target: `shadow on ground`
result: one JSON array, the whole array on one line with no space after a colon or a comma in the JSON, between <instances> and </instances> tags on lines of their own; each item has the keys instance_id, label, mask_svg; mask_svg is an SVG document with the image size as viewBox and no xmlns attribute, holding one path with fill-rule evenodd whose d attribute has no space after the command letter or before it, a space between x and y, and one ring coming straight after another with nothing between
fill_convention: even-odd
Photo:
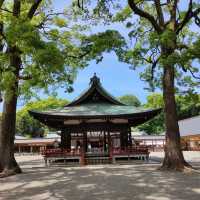
<instances>
[{"instance_id":1,"label":"shadow on ground","mask_svg":"<svg viewBox=\"0 0 200 200\"><path fill-rule=\"evenodd\" d=\"M22 174L4 179L0 179L0 199L5 200L12 200L16 199L23 200L48 200L46 199L55 200L117 200L186 200L199 200L200 194L200 173L196 172L190 173L189 174L158 171L159 164L115 165L76 167L52 167L44 168L41 158L30 161L22 161L21 163L24 173Z\"/></svg>"}]
</instances>

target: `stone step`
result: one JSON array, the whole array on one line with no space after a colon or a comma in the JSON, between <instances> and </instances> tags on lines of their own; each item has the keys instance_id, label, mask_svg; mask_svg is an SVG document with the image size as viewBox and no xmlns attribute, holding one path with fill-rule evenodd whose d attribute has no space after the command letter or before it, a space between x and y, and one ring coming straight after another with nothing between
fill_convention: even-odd
<instances>
[{"instance_id":1,"label":"stone step","mask_svg":"<svg viewBox=\"0 0 200 200\"><path fill-rule=\"evenodd\" d=\"M89 157L91 158L86 158L86 163L89 164L110 164L111 162L110 163L110 158L108 157Z\"/></svg>"}]
</instances>

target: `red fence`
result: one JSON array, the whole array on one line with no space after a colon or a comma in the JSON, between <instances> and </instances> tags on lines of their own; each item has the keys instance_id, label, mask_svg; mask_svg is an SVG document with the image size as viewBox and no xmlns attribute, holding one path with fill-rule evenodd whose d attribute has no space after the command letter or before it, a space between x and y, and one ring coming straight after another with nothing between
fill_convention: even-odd
<instances>
[{"instance_id":1,"label":"red fence","mask_svg":"<svg viewBox=\"0 0 200 200\"><path fill-rule=\"evenodd\" d=\"M42 155L47 158L50 157L68 157L79 156L83 156L80 150L78 149L66 150L68 149L63 149L57 148L59 149L47 149L43 151L42 150ZM112 158L112 155L141 155L143 154L148 155L149 153L148 147L146 146L134 146L136 147L124 148L125 149L117 148L112 148L110 151L110 155Z\"/></svg>"},{"instance_id":2,"label":"red fence","mask_svg":"<svg viewBox=\"0 0 200 200\"><path fill-rule=\"evenodd\" d=\"M148 155L149 154L148 147L146 146L134 146L136 147L124 148L126 149L117 148L113 148L112 151L112 155L128 155L126 154L131 155L129 154L135 155L139 155L144 154Z\"/></svg>"},{"instance_id":3,"label":"red fence","mask_svg":"<svg viewBox=\"0 0 200 200\"><path fill-rule=\"evenodd\" d=\"M78 149L74 150L76 149L72 150L62 149L47 149L43 151L42 150L42 155L45 157L67 157L80 156L81 154L80 150Z\"/></svg>"}]
</instances>

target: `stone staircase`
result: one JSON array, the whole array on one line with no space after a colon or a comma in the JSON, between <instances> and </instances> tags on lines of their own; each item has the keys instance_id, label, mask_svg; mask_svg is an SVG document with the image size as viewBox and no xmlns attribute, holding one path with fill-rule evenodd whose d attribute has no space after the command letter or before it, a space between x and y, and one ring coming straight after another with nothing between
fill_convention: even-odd
<instances>
[{"instance_id":1,"label":"stone staircase","mask_svg":"<svg viewBox=\"0 0 200 200\"><path fill-rule=\"evenodd\" d=\"M86 164L92 165L99 164L110 164L111 162L110 158L108 153L87 153L85 158L86 160Z\"/></svg>"}]
</instances>

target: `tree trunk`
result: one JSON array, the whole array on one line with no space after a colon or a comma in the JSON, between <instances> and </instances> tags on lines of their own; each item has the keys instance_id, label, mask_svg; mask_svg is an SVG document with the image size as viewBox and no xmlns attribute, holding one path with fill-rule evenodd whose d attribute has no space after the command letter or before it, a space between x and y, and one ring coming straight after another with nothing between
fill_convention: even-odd
<instances>
[{"instance_id":1,"label":"tree trunk","mask_svg":"<svg viewBox=\"0 0 200 200\"><path fill-rule=\"evenodd\" d=\"M178 120L176 108L174 81L174 67L172 66L164 66L163 85L163 95L165 108L165 115L166 135L165 155L164 160L161 169L182 171L183 170L185 166L190 166L185 161L181 150L180 135L178 123Z\"/></svg>"},{"instance_id":2,"label":"tree trunk","mask_svg":"<svg viewBox=\"0 0 200 200\"><path fill-rule=\"evenodd\" d=\"M13 73L15 74L16 80L11 84L7 90L9 92L5 92L5 94L2 117L1 129L0 138L0 173L1 171L0 177L2 177L16 174L17 173L21 173L21 170L16 161L14 155L14 141L15 137L16 117L17 98L18 96L18 78L21 62L19 54L15 51L11 51L10 54L10 66L14 67Z\"/></svg>"}]
</instances>

